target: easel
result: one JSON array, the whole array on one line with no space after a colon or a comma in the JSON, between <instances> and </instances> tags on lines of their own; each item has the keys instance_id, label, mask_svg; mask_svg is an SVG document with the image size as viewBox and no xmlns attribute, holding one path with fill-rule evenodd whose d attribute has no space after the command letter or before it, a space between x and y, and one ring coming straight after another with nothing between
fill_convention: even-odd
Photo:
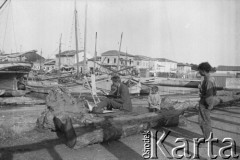
<instances>
[{"instance_id":1,"label":"easel","mask_svg":"<svg viewBox=\"0 0 240 160\"><path fill-rule=\"evenodd\" d=\"M91 94L95 104L99 103L100 101L99 97L97 95L96 89L97 91L96 87L95 76L95 74L92 74L91 77L92 86L90 85L88 80L86 76L84 76L84 80L83 87L86 83L87 85L87 86L90 90Z\"/></svg>"}]
</instances>

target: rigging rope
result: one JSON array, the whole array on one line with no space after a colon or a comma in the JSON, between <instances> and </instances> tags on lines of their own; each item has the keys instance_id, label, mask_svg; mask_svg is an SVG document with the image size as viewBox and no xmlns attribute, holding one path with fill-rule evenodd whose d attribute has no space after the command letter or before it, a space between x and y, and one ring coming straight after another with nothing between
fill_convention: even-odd
<instances>
[{"instance_id":1,"label":"rigging rope","mask_svg":"<svg viewBox=\"0 0 240 160\"><path fill-rule=\"evenodd\" d=\"M169 41L171 50L170 52L174 53L172 54L175 55L175 47L173 39L172 28L170 24L170 19L169 21L170 18L169 13L167 8L167 4L165 1L163 9L165 13L167 24L167 32L169 37Z\"/></svg>"},{"instance_id":2,"label":"rigging rope","mask_svg":"<svg viewBox=\"0 0 240 160\"><path fill-rule=\"evenodd\" d=\"M8 7L7 16L7 20L5 28L4 36L3 41L2 50L4 50L4 46L6 35L7 28L8 20L9 13L10 7ZM9 6L9 3L8 4Z\"/></svg>"},{"instance_id":3,"label":"rigging rope","mask_svg":"<svg viewBox=\"0 0 240 160\"><path fill-rule=\"evenodd\" d=\"M1 10L3 6L4 8L5 3L6 5L7 0L5 0L1 6L0 5L0 10Z\"/></svg>"},{"instance_id":4,"label":"rigging rope","mask_svg":"<svg viewBox=\"0 0 240 160\"><path fill-rule=\"evenodd\" d=\"M11 5L11 15L13 28L13 34L15 45L15 49L17 53L17 44L15 30L13 17L13 13L12 4Z\"/></svg>"}]
</instances>

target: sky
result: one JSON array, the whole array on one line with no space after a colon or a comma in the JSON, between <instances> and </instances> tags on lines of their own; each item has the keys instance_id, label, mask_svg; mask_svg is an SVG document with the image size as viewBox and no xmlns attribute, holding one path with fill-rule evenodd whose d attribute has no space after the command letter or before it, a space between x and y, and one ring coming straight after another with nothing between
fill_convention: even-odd
<instances>
[{"instance_id":1,"label":"sky","mask_svg":"<svg viewBox=\"0 0 240 160\"><path fill-rule=\"evenodd\" d=\"M240 10L240 0L130 0L77 0L78 20L78 31L79 49L83 49L84 43L85 7L87 1L87 28L86 35L87 53L94 55L95 47L95 35L97 31L97 51L98 55L109 50L119 50L119 45L121 34L123 32L121 51L136 55L142 55L157 58L165 58L179 62L197 64L207 61L214 66L221 65L240 65ZM11 0L0 12L0 49L7 53L34 50L38 50L39 55L42 49L42 55L46 58L54 58L59 50L60 36L62 33L62 51L75 49L74 22L74 0ZM0 0L1 5L5 0Z\"/></svg>"}]
</instances>

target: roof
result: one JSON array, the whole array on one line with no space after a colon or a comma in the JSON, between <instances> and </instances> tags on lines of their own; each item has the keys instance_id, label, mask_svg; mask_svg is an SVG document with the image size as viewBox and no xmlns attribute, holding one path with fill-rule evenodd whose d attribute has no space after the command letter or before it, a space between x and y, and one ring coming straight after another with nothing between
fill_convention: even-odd
<instances>
[{"instance_id":1,"label":"roof","mask_svg":"<svg viewBox=\"0 0 240 160\"><path fill-rule=\"evenodd\" d=\"M134 58L134 60L151 60L152 58L145 56L140 55L136 55Z\"/></svg>"},{"instance_id":2,"label":"roof","mask_svg":"<svg viewBox=\"0 0 240 160\"><path fill-rule=\"evenodd\" d=\"M100 61L101 60L101 56L97 56L96 59L96 61ZM87 60L89 61L94 61L94 57L89 59Z\"/></svg>"},{"instance_id":3,"label":"roof","mask_svg":"<svg viewBox=\"0 0 240 160\"><path fill-rule=\"evenodd\" d=\"M56 61L53 59L49 59L45 61L44 64L45 65L55 65Z\"/></svg>"},{"instance_id":4,"label":"roof","mask_svg":"<svg viewBox=\"0 0 240 160\"><path fill-rule=\"evenodd\" d=\"M191 67L191 65L183 63L178 63L177 66L186 66Z\"/></svg>"},{"instance_id":5,"label":"roof","mask_svg":"<svg viewBox=\"0 0 240 160\"><path fill-rule=\"evenodd\" d=\"M153 60L156 60L160 62L171 62L176 63L178 62L174 61L164 58L153 58Z\"/></svg>"},{"instance_id":6,"label":"roof","mask_svg":"<svg viewBox=\"0 0 240 160\"><path fill-rule=\"evenodd\" d=\"M111 50L107 51L101 54L103 56L118 56L119 52L119 51L115 50ZM127 55L129 57L134 57L136 56L126 53L120 51L120 53L121 56L126 56Z\"/></svg>"},{"instance_id":7,"label":"roof","mask_svg":"<svg viewBox=\"0 0 240 160\"><path fill-rule=\"evenodd\" d=\"M31 51L23 52L19 53L18 51L18 53L6 54L2 56L1 57L2 60L5 55L6 58L10 58L23 57L23 55L26 59L23 61L30 62L36 62L41 60L41 61L45 59L45 58L41 56L38 54L37 55L37 50L29 50Z\"/></svg>"},{"instance_id":8,"label":"roof","mask_svg":"<svg viewBox=\"0 0 240 160\"><path fill-rule=\"evenodd\" d=\"M10 58L15 58L16 57L23 56L28 53L35 53L38 51L36 50L30 50L32 51L22 52L20 54L20 52L8 54L6 56Z\"/></svg>"},{"instance_id":9,"label":"roof","mask_svg":"<svg viewBox=\"0 0 240 160\"><path fill-rule=\"evenodd\" d=\"M212 73L210 74L214 77L235 77L235 74L226 73L228 74L224 73Z\"/></svg>"},{"instance_id":10,"label":"roof","mask_svg":"<svg viewBox=\"0 0 240 160\"><path fill-rule=\"evenodd\" d=\"M76 50L66 50L68 51L61 52L60 55L62 57L70 57L75 56L76 52ZM79 50L78 53L84 52L84 50ZM56 54L56 57L59 57L59 54Z\"/></svg>"},{"instance_id":11,"label":"roof","mask_svg":"<svg viewBox=\"0 0 240 160\"><path fill-rule=\"evenodd\" d=\"M221 65L217 67L217 71L240 71L240 66L225 66Z\"/></svg>"}]
</instances>

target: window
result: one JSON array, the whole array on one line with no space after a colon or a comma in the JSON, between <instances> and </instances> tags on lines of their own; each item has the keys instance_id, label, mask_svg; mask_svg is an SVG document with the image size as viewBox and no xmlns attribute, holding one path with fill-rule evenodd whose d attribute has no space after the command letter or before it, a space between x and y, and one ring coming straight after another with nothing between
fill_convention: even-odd
<instances>
[{"instance_id":1,"label":"window","mask_svg":"<svg viewBox=\"0 0 240 160\"><path fill-rule=\"evenodd\" d=\"M114 58L114 63L116 63L116 58Z\"/></svg>"},{"instance_id":2,"label":"window","mask_svg":"<svg viewBox=\"0 0 240 160\"><path fill-rule=\"evenodd\" d=\"M137 63L138 67L140 64L138 60Z\"/></svg>"},{"instance_id":3,"label":"window","mask_svg":"<svg viewBox=\"0 0 240 160\"><path fill-rule=\"evenodd\" d=\"M109 64L110 60L109 57L107 61Z\"/></svg>"}]
</instances>

